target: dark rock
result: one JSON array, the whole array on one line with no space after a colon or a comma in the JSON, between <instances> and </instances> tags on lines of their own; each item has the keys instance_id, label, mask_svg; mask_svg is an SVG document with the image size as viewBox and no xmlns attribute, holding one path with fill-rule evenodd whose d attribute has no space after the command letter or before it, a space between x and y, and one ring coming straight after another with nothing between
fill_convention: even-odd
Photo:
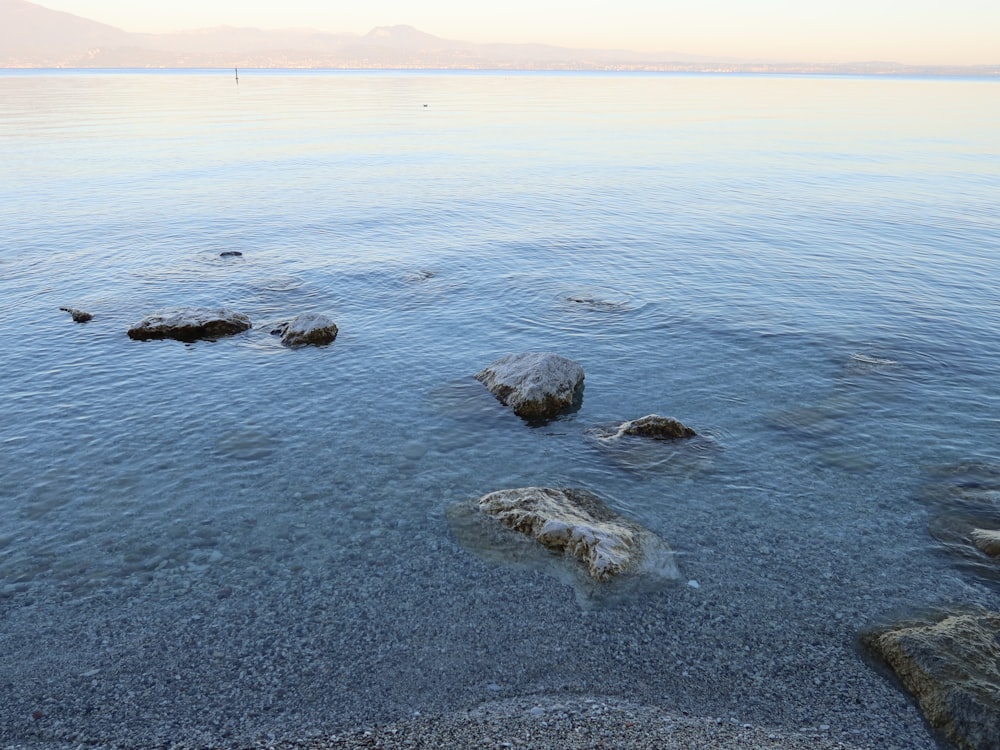
<instances>
[{"instance_id":1,"label":"dark rock","mask_svg":"<svg viewBox=\"0 0 1000 750\"><path fill-rule=\"evenodd\" d=\"M671 440L689 438L697 436L696 431L686 426L676 419L653 414L642 417L638 419L624 422L607 431L606 437L610 439L626 435L662 440Z\"/></svg>"},{"instance_id":2,"label":"dark rock","mask_svg":"<svg viewBox=\"0 0 1000 750\"><path fill-rule=\"evenodd\" d=\"M915 696L929 724L964 750L1000 750L1000 614L984 611L950 615L935 622L901 624L863 634L861 640L864 646L892 669L907 690Z\"/></svg>"},{"instance_id":3,"label":"dark rock","mask_svg":"<svg viewBox=\"0 0 1000 750\"><path fill-rule=\"evenodd\" d=\"M90 313L75 308L61 307L60 310L70 313L74 322L83 323L90 321L94 316Z\"/></svg>"},{"instance_id":4,"label":"dark rock","mask_svg":"<svg viewBox=\"0 0 1000 750\"><path fill-rule=\"evenodd\" d=\"M238 333L250 329L252 325L251 320L245 315L227 309L195 308L189 307L166 311L148 316L138 323L132 325L127 332L130 338L139 340L160 339L169 338L189 342L201 339L213 339Z\"/></svg>"},{"instance_id":5,"label":"dark rock","mask_svg":"<svg viewBox=\"0 0 1000 750\"><path fill-rule=\"evenodd\" d=\"M284 345L292 347L306 345L326 345L332 343L338 335L338 327L331 319L323 315L314 313L304 313L272 330L272 334L280 334Z\"/></svg>"},{"instance_id":6,"label":"dark rock","mask_svg":"<svg viewBox=\"0 0 1000 750\"><path fill-rule=\"evenodd\" d=\"M584 380L584 370L578 363L556 354L532 352L508 355L495 361L474 376L485 385L501 403L508 406L519 416L527 420L548 420L579 405L581 399Z\"/></svg>"},{"instance_id":7,"label":"dark rock","mask_svg":"<svg viewBox=\"0 0 1000 750\"><path fill-rule=\"evenodd\" d=\"M676 419L657 415L648 415L635 420L595 426L585 430L585 438L615 464L626 470L642 472L664 470L682 474L690 474L710 469L722 448L714 439L702 436Z\"/></svg>"},{"instance_id":8,"label":"dark rock","mask_svg":"<svg viewBox=\"0 0 1000 750\"><path fill-rule=\"evenodd\" d=\"M219 253L219 257L224 257L222 258L231 257L242 257L243 253L240 251L235 251L231 250L229 251L223 251Z\"/></svg>"}]
</instances>

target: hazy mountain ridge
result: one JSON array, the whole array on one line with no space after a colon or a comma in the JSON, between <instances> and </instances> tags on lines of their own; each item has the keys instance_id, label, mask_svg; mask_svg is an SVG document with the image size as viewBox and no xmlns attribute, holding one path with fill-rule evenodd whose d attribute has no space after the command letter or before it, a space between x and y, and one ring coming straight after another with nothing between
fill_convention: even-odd
<instances>
[{"instance_id":1,"label":"hazy mountain ridge","mask_svg":"<svg viewBox=\"0 0 1000 750\"><path fill-rule=\"evenodd\" d=\"M701 72L781 72L891 74L1000 75L1000 66L910 66L887 62L865 62L849 64L794 64L715 59L677 53L650 54L619 50L573 49L541 44L474 43L440 38L408 26L379 27L364 35L329 33L306 29L265 30L227 26L167 34L134 33L22 0L0 0L0 68L191 68L214 67L399 69L649 70Z\"/></svg>"}]
</instances>

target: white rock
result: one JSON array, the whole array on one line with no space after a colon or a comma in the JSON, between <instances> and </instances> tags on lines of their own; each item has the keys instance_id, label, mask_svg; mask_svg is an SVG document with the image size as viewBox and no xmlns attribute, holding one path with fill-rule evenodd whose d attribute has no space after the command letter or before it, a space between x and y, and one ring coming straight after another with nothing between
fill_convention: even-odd
<instances>
[{"instance_id":1,"label":"white rock","mask_svg":"<svg viewBox=\"0 0 1000 750\"><path fill-rule=\"evenodd\" d=\"M614 512L595 495L584 490L527 487L497 491L481 497L478 502L479 510L497 519L506 526L533 538L546 547L580 561L592 579L602 581L624 574L639 573L655 573L660 576L675 579L679 576L670 548L656 535L634 522Z\"/></svg>"}]
</instances>

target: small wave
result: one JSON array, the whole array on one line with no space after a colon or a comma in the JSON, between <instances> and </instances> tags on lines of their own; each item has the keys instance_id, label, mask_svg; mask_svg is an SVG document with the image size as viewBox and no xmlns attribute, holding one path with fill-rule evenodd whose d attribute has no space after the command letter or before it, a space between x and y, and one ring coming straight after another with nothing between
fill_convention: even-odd
<instances>
[{"instance_id":1,"label":"small wave","mask_svg":"<svg viewBox=\"0 0 1000 750\"><path fill-rule=\"evenodd\" d=\"M851 359L857 362L877 366L888 366L897 365L900 363L893 359L878 357L861 353L851 353Z\"/></svg>"}]
</instances>

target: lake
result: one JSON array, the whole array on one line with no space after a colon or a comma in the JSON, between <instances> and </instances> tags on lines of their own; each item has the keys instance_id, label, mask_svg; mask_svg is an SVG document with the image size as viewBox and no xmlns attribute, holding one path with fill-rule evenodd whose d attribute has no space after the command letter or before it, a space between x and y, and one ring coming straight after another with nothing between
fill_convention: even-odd
<instances>
[{"instance_id":1,"label":"lake","mask_svg":"<svg viewBox=\"0 0 1000 750\"><path fill-rule=\"evenodd\" d=\"M518 696L599 695L888 748L935 748L916 707L862 657L855 640L862 629L913 611L952 605L1000 606L997 580L970 570L928 531L958 477L1000 467L1000 81L984 79L641 74L252 71L225 71L0 71L0 373L0 741L12 747L199 745L291 740ZM593 601L546 565L508 565L461 544L448 510L494 490L532 485L585 488L671 545L682 578L667 587ZM581 363L587 376L580 409L543 425L528 425L502 406L471 376L505 353L551 350ZM251 331L212 342L130 341L125 329L147 314L179 305L229 306L254 320ZM587 438L589 428L653 413L677 417L703 436L697 444L655 444L609 453ZM302 311L329 314L341 331L332 346L288 349L270 331ZM83 308L95 317L78 325L60 307Z\"/></svg>"}]
</instances>

